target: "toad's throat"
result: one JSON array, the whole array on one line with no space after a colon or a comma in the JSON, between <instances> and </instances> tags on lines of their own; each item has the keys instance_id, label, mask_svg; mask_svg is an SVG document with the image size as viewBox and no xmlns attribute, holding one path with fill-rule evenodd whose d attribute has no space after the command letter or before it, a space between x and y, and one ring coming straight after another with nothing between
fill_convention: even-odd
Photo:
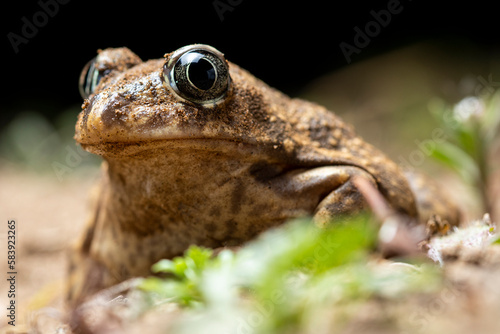
<instances>
[{"instance_id":1,"label":"toad's throat","mask_svg":"<svg viewBox=\"0 0 500 334\"><path fill-rule=\"evenodd\" d=\"M143 173L148 175L149 182L154 179L163 184L167 183L159 171L165 171L172 175L183 174L186 178L184 183L200 177L200 170L209 170L211 176L203 181L210 180L215 174L221 174L231 178L235 176L234 172L243 170L252 167L251 175L258 176L253 180L266 182L271 178L292 170L309 169L324 167L356 168L369 178L373 178L375 186L390 203L394 204L396 211L409 212L411 216L416 215L416 211L413 196L408 188L405 180L396 180L375 164L362 165L359 159L355 159L348 153L338 152L333 156L315 154L313 150L303 147L298 147L288 150L284 146L269 144L256 144L233 140L189 137L185 138L167 139L129 143L118 142L87 145L82 144L88 151L103 156L110 164L115 163L127 165L126 170L138 174ZM263 166L257 171L254 166ZM151 168L150 172L146 172L147 168ZM402 193L407 197L398 196ZM123 178L129 177L124 173Z\"/></svg>"},{"instance_id":2,"label":"toad's throat","mask_svg":"<svg viewBox=\"0 0 500 334\"><path fill-rule=\"evenodd\" d=\"M220 221L229 222L241 227L255 228L247 237L289 219L314 214L319 210L335 210L340 214L353 211L353 205L362 209L362 201L351 186L352 175L360 175L374 182L372 177L359 168L347 166L327 166L315 168L293 168L260 162L241 161L236 165L235 160L229 161L222 159L209 161L208 153L200 153L201 157L207 164L192 164L188 155L176 152L159 161L152 157L146 161L140 159L108 160L106 171L109 187L108 202L112 214L120 213L120 226L144 237L157 230L177 228L199 224L214 226ZM217 231L210 230L212 240L224 240L230 235L219 235ZM236 237L247 240L246 235ZM159 224L155 229L150 224Z\"/></svg>"}]
</instances>

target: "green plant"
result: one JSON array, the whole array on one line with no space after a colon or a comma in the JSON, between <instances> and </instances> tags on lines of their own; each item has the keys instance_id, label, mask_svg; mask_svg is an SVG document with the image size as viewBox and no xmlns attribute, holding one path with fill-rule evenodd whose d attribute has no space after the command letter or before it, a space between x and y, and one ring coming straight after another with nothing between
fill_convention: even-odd
<instances>
[{"instance_id":1,"label":"green plant","mask_svg":"<svg viewBox=\"0 0 500 334\"><path fill-rule=\"evenodd\" d=\"M151 291L156 293L170 301L174 301L184 306L194 306L202 300L202 294L199 287L203 270L206 266L213 265L214 261L210 259L213 252L208 249L192 246L185 253L184 257L177 257L172 260L161 260L152 266L152 272L160 274L170 274L173 279L164 279L157 277L151 277L143 281L141 288L145 291Z\"/></svg>"},{"instance_id":2,"label":"green plant","mask_svg":"<svg viewBox=\"0 0 500 334\"><path fill-rule=\"evenodd\" d=\"M491 184L491 177L493 153L498 142L500 121L500 90L486 99L474 97L467 97L452 107L439 100L430 105L430 111L437 118L445 132L445 140L436 143L430 153L431 157L458 173L465 182L477 189L485 212L491 213L493 206L489 196L489 188Z\"/></svg>"},{"instance_id":3,"label":"green plant","mask_svg":"<svg viewBox=\"0 0 500 334\"><path fill-rule=\"evenodd\" d=\"M360 216L346 224L338 223L322 230L309 219L297 220L267 232L237 251L224 250L214 256L212 251L195 246L188 249L183 257L178 257L171 260L162 260L153 266L153 271L168 276L146 278L140 288L154 301L151 305L172 302L184 308L183 315L177 319L174 332L181 333L204 332L283 333L303 331L313 324L318 325L319 316L327 310L337 317L340 324L356 314L359 305L371 298L382 298L397 299L410 292L434 290L439 284L439 275L432 267L424 265L419 268L408 266L403 270L390 270L386 267L373 264L372 258L377 236L376 224L368 216Z\"/></svg>"}]
</instances>

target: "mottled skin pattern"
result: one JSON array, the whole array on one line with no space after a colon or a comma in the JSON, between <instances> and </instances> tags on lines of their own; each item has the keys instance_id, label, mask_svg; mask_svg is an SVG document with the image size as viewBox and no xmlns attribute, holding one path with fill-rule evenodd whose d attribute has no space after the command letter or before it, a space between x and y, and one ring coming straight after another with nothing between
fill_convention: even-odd
<instances>
[{"instance_id":1,"label":"mottled skin pattern","mask_svg":"<svg viewBox=\"0 0 500 334\"><path fill-rule=\"evenodd\" d=\"M457 224L458 216L456 209L446 204L433 205L432 195L417 201L408 181L398 166L379 151L356 135L353 129L332 112L314 103L290 98L268 86L237 66L228 62L231 80L229 91L223 103L208 108L182 99L169 90L162 74L162 67L171 54L162 59L143 62L127 48L101 50L96 64L108 72L84 105L76 126L76 139L86 150L104 157L102 182L95 196L95 207L87 231L72 257L70 301L79 302L88 294L131 277L148 275L150 267L157 260L180 255L191 243L213 248L240 245L268 228L278 225L291 218L310 215L321 225L343 214L351 214L366 208L366 202L351 181L353 176L364 177L376 186L396 212L417 218L419 213L418 203L426 214L419 219L426 220L431 213L440 214L452 224ZM412 188L425 188L417 182Z\"/></svg>"}]
</instances>

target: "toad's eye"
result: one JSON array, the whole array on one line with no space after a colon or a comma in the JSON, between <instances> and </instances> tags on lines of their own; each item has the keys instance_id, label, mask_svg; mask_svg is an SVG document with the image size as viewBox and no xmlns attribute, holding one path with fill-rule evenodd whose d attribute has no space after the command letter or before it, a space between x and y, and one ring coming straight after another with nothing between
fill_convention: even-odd
<instances>
[{"instance_id":1,"label":"toad's eye","mask_svg":"<svg viewBox=\"0 0 500 334\"><path fill-rule=\"evenodd\" d=\"M230 78L227 63L221 53L212 47L205 45L193 45L182 48L175 52L165 64L163 69L165 82L178 95L184 99L202 105L215 104L221 101L226 97L230 82Z\"/></svg>"},{"instance_id":2,"label":"toad's eye","mask_svg":"<svg viewBox=\"0 0 500 334\"><path fill-rule=\"evenodd\" d=\"M79 83L79 88L80 94L84 99L89 97L92 94L102 78L108 74L111 70L99 70L96 66L97 56L90 61L86 65L83 69L80 76Z\"/></svg>"}]
</instances>

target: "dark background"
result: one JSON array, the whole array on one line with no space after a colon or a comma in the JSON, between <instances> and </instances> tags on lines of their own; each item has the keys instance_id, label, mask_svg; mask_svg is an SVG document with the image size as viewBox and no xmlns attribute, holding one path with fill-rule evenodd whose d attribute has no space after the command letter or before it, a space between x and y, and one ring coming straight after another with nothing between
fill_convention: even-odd
<instances>
[{"instance_id":1,"label":"dark background","mask_svg":"<svg viewBox=\"0 0 500 334\"><path fill-rule=\"evenodd\" d=\"M57 10L28 42L19 46L19 52L15 53L7 35L11 32L22 36L23 16L32 23L34 15L42 9L38 1L9 2L10 9L3 8L3 33L2 72L3 82L0 119L0 129L22 110L35 109L51 119L62 109L81 103L77 85L81 69L95 54L97 49L113 46L127 46L143 59L158 58L184 45L198 42L212 45L224 53L229 60L238 64L269 84L293 96L309 81L323 74L349 65L338 46L342 41L353 44L355 25L363 29L366 23L373 19L369 11L386 9L389 1L352 2L316 2L312 1L290 2L253 1L244 0L224 13L222 22L214 7L214 1L152 1L114 2L73 0L59 5ZM454 2L446 4L428 1L402 0L400 4L403 8L401 13L392 16L390 24L381 31L359 55L352 55L354 63L411 43L429 39L437 39L451 43L471 42L487 52L498 49L500 44L498 11L490 4L478 2ZM41 0L48 3L56 0Z\"/></svg>"}]
</instances>

